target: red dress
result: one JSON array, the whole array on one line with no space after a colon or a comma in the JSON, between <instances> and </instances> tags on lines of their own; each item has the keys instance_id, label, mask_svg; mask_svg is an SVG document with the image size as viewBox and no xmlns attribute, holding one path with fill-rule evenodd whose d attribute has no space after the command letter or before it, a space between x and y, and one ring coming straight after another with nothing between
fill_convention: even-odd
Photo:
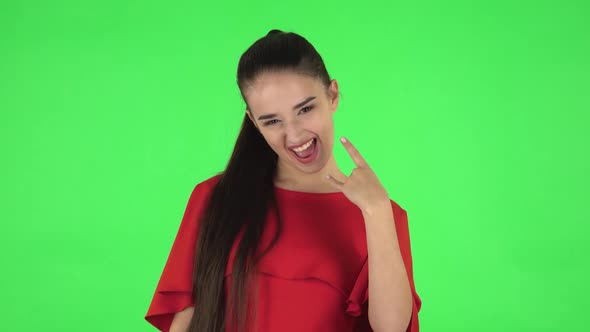
<instances>
[{"instance_id":1,"label":"red dress","mask_svg":"<svg viewBox=\"0 0 590 332\"><path fill-rule=\"evenodd\" d=\"M275 187L283 229L281 236L274 246L260 261L258 267L258 299L257 331L262 332L336 332L371 331L367 316L368 294L368 256L364 221L361 211L341 193L304 193ZM204 210L204 200L221 175L216 175L195 186L190 197L180 226L145 318L151 324L161 331L168 332L175 313L193 305L192 292L192 273L194 249L198 227L197 220ZM418 316L422 302L414 287L409 234L406 211L391 199L398 240L413 294L412 315L407 332L419 331ZM262 238L262 248L266 248L274 233L276 220L274 213L268 212L269 222ZM225 274L225 287L228 294L234 257L237 245L233 244ZM198 307L193 313L198 315Z\"/></svg>"}]
</instances>

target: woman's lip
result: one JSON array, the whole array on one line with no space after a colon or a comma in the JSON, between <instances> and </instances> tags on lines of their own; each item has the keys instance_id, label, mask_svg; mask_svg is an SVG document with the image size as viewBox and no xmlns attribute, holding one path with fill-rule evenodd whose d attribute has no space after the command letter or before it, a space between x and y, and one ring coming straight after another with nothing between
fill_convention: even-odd
<instances>
[{"instance_id":1,"label":"woman's lip","mask_svg":"<svg viewBox=\"0 0 590 332\"><path fill-rule=\"evenodd\" d=\"M287 148L290 149L294 149L302 146L306 144L311 140L315 138L316 137L313 137L305 141L301 144L288 146Z\"/></svg>"},{"instance_id":2,"label":"woman's lip","mask_svg":"<svg viewBox=\"0 0 590 332\"><path fill-rule=\"evenodd\" d=\"M303 164L310 164L314 162L315 162L318 157L319 153L319 143L315 137L314 136L314 141L313 145L314 145L313 151L309 157L305 158L301 158L292 150L291 149L289 153L296 162Z\"/></svg>"}]
</instances>

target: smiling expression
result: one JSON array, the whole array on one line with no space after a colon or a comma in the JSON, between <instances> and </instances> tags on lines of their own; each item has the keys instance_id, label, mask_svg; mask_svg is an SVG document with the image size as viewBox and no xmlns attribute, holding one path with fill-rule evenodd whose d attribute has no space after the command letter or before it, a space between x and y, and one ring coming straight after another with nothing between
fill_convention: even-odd
<instances>
[{"instance_id":1,"label":"smiling expression","mask_svg":"<svg viewBox=\"0 0 590 332\"><path fill-rule=\"evenodd\" d=\"M334 135L333 114L336 110L338 105L338 86L336 80L332 80L327 91L320 81L309 76L286 71L279 72L268 72L260 74L254 82L245 90L245 95L250 111L245 111L278 157L279 168L284 167L306 173L312 173L321 170L332 156L332 149L334 141ZM316 137L317 157L310 163L300 163L288 147L294 148L302 145Z\"/></svg>"}]
</instances>

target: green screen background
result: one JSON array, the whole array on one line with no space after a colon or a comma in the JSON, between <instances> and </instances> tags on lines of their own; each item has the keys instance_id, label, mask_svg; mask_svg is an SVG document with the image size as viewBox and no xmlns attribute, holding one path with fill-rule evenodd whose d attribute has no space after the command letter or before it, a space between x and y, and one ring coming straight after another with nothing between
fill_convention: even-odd
<instances>
[{"instance_id":1,"label":"green screen background","mask_svg":"<svg viewBox=\"0 0 590 332\"><path fill-rule=\"evenodd\" d=\"M0 242L2 330L10 331L155 331L143 320L193 186L224 168L238 133L245 109L235 82L238 59L250 44L273 28L300 33L316 47L341 89L340 106L335 116L336 137L346 135L366 158L393 199L409 212L416 289L424 301L419 320L423 331L581 331L588 328L588 223L590 72L590 6L584 1L471 2L451 1L408 3L386 1L355 3L336 1L287 3L278 1L237 2L159 1L20 1L0 4L0 55L1 223ZM342 171L349 174L354 165L340 144L333 149Z\"/></svg>"}]
</instances>

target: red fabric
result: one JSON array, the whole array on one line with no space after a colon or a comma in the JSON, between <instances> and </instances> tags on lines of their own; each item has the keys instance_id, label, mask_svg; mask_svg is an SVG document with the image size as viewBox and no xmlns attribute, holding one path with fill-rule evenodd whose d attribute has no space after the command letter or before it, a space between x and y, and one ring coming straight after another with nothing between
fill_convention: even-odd
<instances>
[{"instance_id":1,"label":"red fabric","mask_svg":"<svg viewBox=\"0 0 590 332\"><path fill-rule=\"evenodd\" d=\"M364 220L360 210L341 193L305 193L275 188L283 230L281 236L275 245L261 260L258 266L258 312L256 324L259 332L278 331L367 332L372 331L367 318L368 294L368 258ZM175 313L193 304L192 291L192 274L194 247L198 230L198 219L203 213L205 199L220 176L216 175L198 184L191 193L183 218L145 318L148 322L161 331L168 332ZM407 214L397 203L391 200L400 248L408 275L413 296L412 317L407 332L419 332L418 318L421 302L414 285ZM273 212L269 210L267 227L264 232L260 248L266 248L272 238L276 225L276 219ZM226 295L229 290L233 261L237 247L237 239L231 251L225 275Z\"/></svg>"}]
</instances>

